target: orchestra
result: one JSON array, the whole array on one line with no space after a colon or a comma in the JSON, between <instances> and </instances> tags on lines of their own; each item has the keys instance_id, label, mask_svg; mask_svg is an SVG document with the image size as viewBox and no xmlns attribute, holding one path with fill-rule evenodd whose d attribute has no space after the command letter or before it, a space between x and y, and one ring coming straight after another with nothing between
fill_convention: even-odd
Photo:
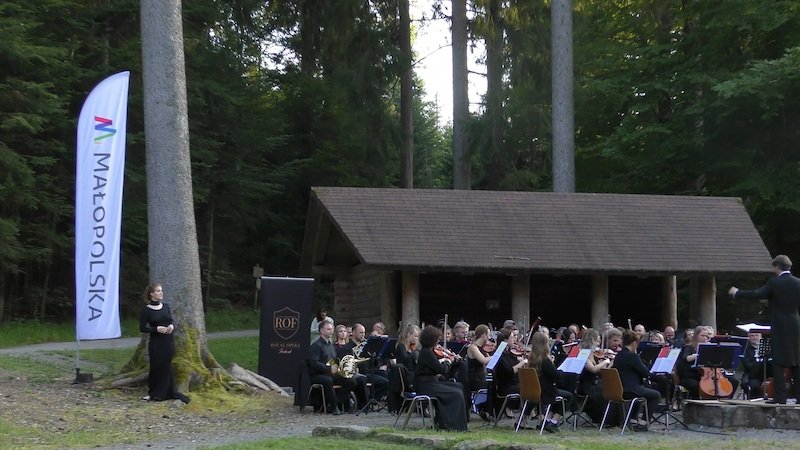
<instances>
[{"instance_id":1,"label":"orchestra","mask_svg":"<svg viewBox=\"0 0 800 450\"><path fill-rule=\"evenodd\" d=\"M625 397L645 397L650 417L644 417L641 410L629 424L634 431L646 431L646 424L658 413L672 407L671 395L676 382L688 392L689 399L714 398L732 398L741 381L727 368L703 367L699 360L698 347L715 339L714 329L703 325L679 332L674 325L667 325L662 330L646 330L642 322L631 328L616 327L609 321L596 330L577 323L551 329L536 322L522 335L514 320L506 320L502 329L496 330L489 324L479 324L472 329L465 320L457 320L451 329L446 318L430 321L440 326L419 327L415 324L407 324L396 337L396 345L379 360L359 364L354 376L345 379L337 371L336 362L364 347L367 327L359 323L353 324L351 333L343 323L334 328L329 318L318 322L321 337L310 348L308 364L312 382L322 382L327 398L337 399L339 403L326 405L329 412L352 411L354 406L346 401L349 391L355 391L360 407L364 402L363 385L367 382L378 387L369 395L394 414L401 413L402 389L429 393L440 401L435 404L437 425L443 429L466 431L470 410L487 420L493 415L513 417L520 406L519 402L508 401L506 410L499 411L503 396L520 392L518 370L524 367L535 367L539 375L543 402L553 406L549 417L537 416L547 431L557 432L567 413L576 411L576 396L587 397L582 410L592 421L600 423L605 405L602 392L601 370L609 368L617 369L623 385ZM770 381L765 378L763 345L761 333L751 332L738 355L742 385L746 398L759 398L767 393ZM651 373L657 354L664 356L664 347L682 349L676 363L667 372ZM582 350L591 350L579 371L564 372L562 366ZM387 339L383 322L375 322L371 336ZM486 368L501 343L507 344L493 367ZM492 394L483 396L480 404L472 405L478 392L488 388ZM564 397L569 409L562 410L556 396ZM341 391L329 392L331 384L342 385Z\"/></svg>"}]
</instances>

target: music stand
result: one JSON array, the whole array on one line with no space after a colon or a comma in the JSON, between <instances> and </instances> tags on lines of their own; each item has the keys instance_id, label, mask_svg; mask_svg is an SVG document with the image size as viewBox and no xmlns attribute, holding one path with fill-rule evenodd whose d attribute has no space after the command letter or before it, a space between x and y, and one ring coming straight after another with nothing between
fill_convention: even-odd
<instances>
[{"instance_id":1,"label":"music stand","mask_svg":"<svg viewBox=\"0 0 800 450\"><path fill-rule=\"evenodd\" d=\"M653 417L653 422L663 423L665 426L665 431L669 433L670 427L670 417L673 424L680 424L686 429L690 429L684 422L674 415L673 403L674 397L674 383L671 375L682 349L672 348L666 345L658 349L658 352L649 367L649 372L653 375L665 377L668 381L667 386L666 408L657 416ZM660 422L663 417L665 422Z\"/></svg>"},{"instance_id":2,"label":"music stand","mask_svg":"<svg viewBox=\"0 0 800 450\"><path fill-rule=\"evenodd\" d=\"M362 350L360 355L356 355L359 356L364 355L374 359L383 348L386 343L389 339L388 337L380 336L371 336L367 338L367 342Z\"/></svg>"},{"instance_id":3,"label":"music stand","mask_svg":"<svg viewBox=\"0 0 800 450\"><path fill-rule=\"evenodd\" d=\"M696 367L731 370L737 349L739 348L739 344L733 343L702 343L698 345ZM714 381L714 398L719 401L719 388L718 384L717 371L714 369L713 383Z\"/></svg>"},{"instance_id":4,"label":"music stand","mask_svg":"<svg viewBox=\"0 0 800 450\"><path fill-rule=\"evenodd\" d=\"M387 355L393 355L397 339L391 339L385 336L370 336L360 354L365 355L371 358L373 363ZM355 414L358 415L362 413L366 414L370 412L376 412L380 411L387 406L374 398L373 392L374 386L370 391L370 395L368 401L364 407ZM377 410L374 406L378 406ZM374 376L374 367L373 374Z\"/></svg>"}]
</instances>

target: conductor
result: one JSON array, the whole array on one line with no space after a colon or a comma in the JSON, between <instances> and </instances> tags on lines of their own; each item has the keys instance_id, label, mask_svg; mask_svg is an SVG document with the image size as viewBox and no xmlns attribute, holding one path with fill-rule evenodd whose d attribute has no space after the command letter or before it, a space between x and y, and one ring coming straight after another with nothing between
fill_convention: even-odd
<instances>
[{"instance_id":1,"label":"conductor","mask_svg":"<svg viewBox=\"0 0 800 450\"><path fill-rule=\"evenodd\" d=\"M740 290L736 287L731 287L728 292L733 298L767 299L771 316L772 374L783 374L785 368L790 368L796 386L800 380L800 279L792 275L790 271L792 263L786 255L777 255L772 262L773 270L777 276L772 278L763 286L755 290ZM774 399L768 403L786 404L787 399L787 392L784 377L775 375L774 380L775 394Z\"/></svg>"}]
</instances>

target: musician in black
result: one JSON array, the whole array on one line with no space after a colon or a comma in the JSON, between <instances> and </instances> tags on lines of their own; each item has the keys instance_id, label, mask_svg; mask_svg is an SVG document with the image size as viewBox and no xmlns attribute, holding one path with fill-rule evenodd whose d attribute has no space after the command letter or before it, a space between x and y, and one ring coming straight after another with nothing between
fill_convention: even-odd
<instances>
[{"instance_id":1,"label":"musician in black","mask_svg":"<svg viewBox=\"0 0 800 450\"><path fill-rule=\"evenodd\" d=\"M792 264L791 260L785 255L778 255L773 259L772 264L773 271L776 275L760 288L755 290L740 290L735 287L730 287L729 294L735 298L768 299L771 317L771 344L772 368L774 374L784 374L784 368L790 369L794 380L800 380L800 279L792 275L790 271ZM784 377L780 376L774 376L775 397L770 403L786 404L787 399L787 392Z\"/></svg>"},{"instance_id":2,"label":"musician in black","mask_svg":"<svg viewBox=\"0 0 800 450\"><path fill-rule=\"evenodd\" d=\"M762 396L761 386L764 379L764 364L762 360L763 354L759 354L762 335L758 332L750 332L748 335L748 343L745 348L741 361L743 374L741 380L741 385L749 387L749 398L757 398Z\"/></svg>"},{"instance_id":3,"label":"musician in black","mask_svg":"<svg viewBox=\"0 0 800 450\"><path fill-rule=\"evenodd\" d=\"M321 321L318 326L320 337L310 345L306 361L310 378L310 383L323 385L328 411L338 415L340 411L337 405L337 401L345 405L345 408L352 410L349 404L350 393L356 389L356 381L351 378L345 378L338 374L338 367L336 363L336 353L332 338L334 327L332 323L327 321ZM333 388L334 384L341 385L341 389L335 393Z\"/></svg>"},{"instance_id":4,"label":"musician in black","mask_svg":"<svg viewBox=\"0 0 800 450\"><path fill-rule=\"evenodd\" d=\"M639 337L637 333L626 329L623 333L622 348L616 355L614 360L613 367L617 369L623 385L623 394L626 399L637 397L645 397L649 415L646 419L649 421L657 411L661 396L658 391L645 386L644 382L649 376L649 371L636 352L639 342ZM634 425L634 430L643 430L642 426Z\"/></svg>"}]
</instances>

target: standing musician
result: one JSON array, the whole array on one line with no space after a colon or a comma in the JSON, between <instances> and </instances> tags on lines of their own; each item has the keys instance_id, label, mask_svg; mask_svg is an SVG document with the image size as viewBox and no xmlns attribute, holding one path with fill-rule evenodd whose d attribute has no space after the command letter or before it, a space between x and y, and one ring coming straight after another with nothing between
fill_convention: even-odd
<instances>
[{"instance_id":1,"label":"standing musician","mask_svg":"<svg viewBox=\"0 0 800 450\"><path fill-rule=\"evenodd\" d=\"M437 408L435 416L439 429L455 431L467 431L467 410L463 385L456 382L442 381L447 378L451 370L451 364L457 364L446 358L441 358L433 352L441 335L441 330L429 325L422 330L419 340L421 347L416 369L415 388L417 393L434 396L437 400L435 407Z\"/></svg>"},{"instance_id":2,"label":"standing musician","mask_svg":"<svg viewBox=\"0 0 800 450\"><path fill-rule=\"evenodd\" d=\"M792 264L791 260L785 255L778 255L773 259L772 264L773 271L776 275L760 288L755 290L740 290L735 287L730 287L729 294L735 298L768 299L771 316L771 348L772 364L775 393L774 399L768 403L786 404L787 392L785 381L783 376L784 368L790 369L792 377L795 381L795 387L800 383L800 279L792 275L790 271Z\"/></svg>"},{"instance_id":3,"label":"standing musician","mask_svg":"<svg viewBox=\"0 0 800 450\"><path fill-rule=\"evenodd\" d=\"M646 397L649 417L644 418L648 421L652 419L657 410L661 397L658 391L644 386L644 382L649 376L649 371L636 352L639 344L639 336L635 331L625 330L622 337L623 348L617 353L614 360L613 367L617 369L623 385L623 394L625 398ZM641 431L646 429L646 424L637 424L633 427L635 431Z\"/></svg>"},{"instance_id":4,"label":"standing musician","mask_svg":"<svg viewBox=\"0 0 800 450\"><path fill-rule=\"evenodd\" d=\"M334 383L341 386L338 395L338 401L349 408L348 401L350 393L356 389L356 381L350 378L345 378L338 374L338 366L330 362L336 360L336 350L331 340L335 326L330 322L323 320L317 325L320 337L310 345L306 361L310 377L310 383L322 385L325 393L325 397L328 403L327 410L337 415L341 413L337 405L337 397L333 388Z\"/></svg>"}]
</instances>

